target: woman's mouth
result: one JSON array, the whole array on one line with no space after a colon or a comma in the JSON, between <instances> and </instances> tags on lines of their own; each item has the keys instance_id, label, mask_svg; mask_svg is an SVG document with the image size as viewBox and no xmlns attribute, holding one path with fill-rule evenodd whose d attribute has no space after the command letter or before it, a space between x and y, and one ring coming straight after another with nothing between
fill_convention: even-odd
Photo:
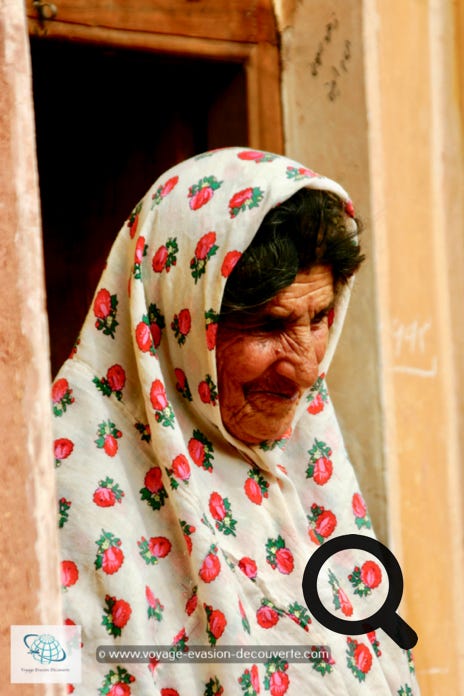
<instances>
[{"instance_id":1,"label":"woman's mouth","mask_svg":"<svg viewBox=\"0 0 464 696\"><path fill-rule=\"evenodd\" d=\"M260 396L263 398L284 401L288 403L293 403L297 401L299 397L299 390L296 388L281 390L274 387L260 387L256 386L245 389L245 398Z\"/></svg>"}]
</instances>

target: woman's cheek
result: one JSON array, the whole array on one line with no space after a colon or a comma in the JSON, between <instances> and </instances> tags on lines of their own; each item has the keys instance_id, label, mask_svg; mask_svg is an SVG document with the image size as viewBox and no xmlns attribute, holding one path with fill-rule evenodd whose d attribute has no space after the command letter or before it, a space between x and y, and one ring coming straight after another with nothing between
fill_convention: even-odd
<instances>
[{"instance_id":1,"label":"woman's cheek","mask_svg":"<svg viewBox=\"0 0 464 696\"><path fill-rule=\"evenodd\" d=\"M240 374L242 381L245 382L253 380L260 376L275 360L276 350L272 340L267 338L263 339L259 338L250 338L242 343L241 350L236 352L235 359L236 372Z\"/></svg>"},{"instance_id":2,"label":"woman's cheek","mask_svg":"<svg viewBox=\"0 0 464 696\"><path fill-rule=\"evenodd\" d=\"M313 332L313 336L315 344L315 348L316 358L319 364L323 359L325 354L328 346L329 330L327 325L323 326Z\"/></svg>"}]
</instances>

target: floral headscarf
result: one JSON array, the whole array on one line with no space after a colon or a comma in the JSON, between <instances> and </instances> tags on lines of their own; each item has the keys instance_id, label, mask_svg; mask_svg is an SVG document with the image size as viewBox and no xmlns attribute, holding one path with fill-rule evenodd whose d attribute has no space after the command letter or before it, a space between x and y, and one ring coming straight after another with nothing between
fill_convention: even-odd
<instances>
[{"instance_id":1,"label":"floral headscarf","mask_svg":"<svg viewBox=\"0 0 464 696\"><path fill-rule=\"evenodd\" d=\"M115 242L78 341L53 386L63 585L66 622L83 625L83 682L75 685L75 694L191 696L217 694L291 696L305 694L417 694L411 657L380 630L361 636L344 636L329 631L310 615L300 588L304 569L312 553L326 540L345 533L372 533L369 517L342 439L324 378L339 336L349 295L349 286L340 293L320 377L302 398L291 429L279 440L248 447L225 431L220 414L215 348L218 319L225 282L268 211L303 187L332 191L344 200L347 223L355 229L353 207L345 191L336 183L285 157L243 148L226 148L195 157L178 165L161 176L135 208ZM297 663L278 656L244 662L164 662L152 654L143 662L98 662L95 651L98 645L129 646L270 646L329 646L330 652L310 662ZM388 581L379 564L352 550L348 564L331 563L321 576L319 593L326 605L342 618L361 618L378 609Z\"/></svg>"}]
</instances>

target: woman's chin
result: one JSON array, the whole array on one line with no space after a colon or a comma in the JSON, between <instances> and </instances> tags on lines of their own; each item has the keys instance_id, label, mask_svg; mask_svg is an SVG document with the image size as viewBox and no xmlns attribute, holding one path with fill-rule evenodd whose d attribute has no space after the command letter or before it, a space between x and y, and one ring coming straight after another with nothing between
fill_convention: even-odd
<instances>
[{"instance_id":1,"label":"woman's chin","mask_svg":"<svg viewBox=\"0 0 464 696\"><path fill-rule=\"evenodd\" d=\"M291 419L283 423L275 424L274 428L269 422L263 423L250 424L246 427L226 428L230 434L245 444L252 446L258 445L264 442L275 441L280 440L288 434L291 424Z\"/></svg>"}]
</instances>

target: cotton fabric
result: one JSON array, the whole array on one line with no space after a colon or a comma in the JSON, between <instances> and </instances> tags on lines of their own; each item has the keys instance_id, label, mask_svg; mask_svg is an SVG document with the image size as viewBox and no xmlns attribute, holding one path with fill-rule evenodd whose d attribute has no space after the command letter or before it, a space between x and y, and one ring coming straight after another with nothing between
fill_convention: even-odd
<instances>
[{"instance_id":1,"label":"cotton fabric","mask_svg":"<svg viewBox=\"0 0 464 696\"><path fill-rule=\"evenodd\" d=\"M83 681L70 687L77 694L190 696L216 694L326 695L361 694L418 694L411 654L398 648L380 629L367 635L349 637L329 631L310 615L300 588L304 569L312 553L327 540L346 533L373 534L368 513L345 448L325 380L345 316L351 287L340 292L320 377L301 399L291 430L279 440L249 447L228 434L221 420L215 357L217 324L225 282L268 211L304 186L334 192L344 200L347 222L355 228L352 202L340 185L287 158L245 148L226 148L194 157L163 174L134 209L115 242L78 341L54 383L52 393L54 416L63 592L66 622L83 625ZM109 644L127 646L152 645L220 647L230 645L329 646L331 657L303 665L277 658L243 664L217 663L99 663L96 658L96 647ZM319 577L320 598L340 618L363 618L378 609L389 585L383 568L371 557L355 549L329 561Z\"/></svg>"}]
</instances>

